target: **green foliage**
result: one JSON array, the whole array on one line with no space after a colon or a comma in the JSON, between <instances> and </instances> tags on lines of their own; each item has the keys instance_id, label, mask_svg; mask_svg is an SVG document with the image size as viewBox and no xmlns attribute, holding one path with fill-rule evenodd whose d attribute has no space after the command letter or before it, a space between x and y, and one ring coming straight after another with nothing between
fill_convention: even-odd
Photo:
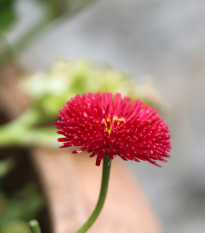
<instances>
[{"instance_id":1,"label":"green foliage","mask_svg":"<svg viewBox=\"0 0 205 233\"><path fill-rule=\"evenodd\" d=\"M12 43L12 47L9 43L4 44L4 40L6 41L5 33L15 22L18 16L14 6L18 4L18 0L0 0L0 53L0 68L2 68L7 62L15 59L22 50L30 44L34 39L35 41L36 36L40 35L44 28L45 28L51 23L57 19L64 16L68 17L78 12L94 0L32 0L39 2L39 7L42 7L43 12L39 18L26 30Z\"/></svg>"},{"instance_id":2,"label":"green foliage","mask_svg":"<svg viewBox=\"0 0 205 233\"><path fill-rule=\"evenodd\" d=\"M22 85L31 97L32 103L31 108L19 118L8 124L0 127L0 147L13 145L20 146L28 146L32 145L55 147L57 146L57 136L56 131L53 125L53 121L57 120L57 114L60 108L71 98L78 94L93 92L110 92L115 93L119 92L134 99L139 99L145 103L155 108L159 108L161 103L158 93L151 84L147 83L137 85L131 78L117 70L109 67L98 67L92 66L87 61L82 61L74 63L70 63L66 61L60 60L55 62L48 72L37 72L25 78Z\"/></svg>"},{"instance_id":3,"label":"green foliage","mask_svg":"<svg viewBox=\"0 0 205 233\"><path fill-rule=\"evenodd\" d=\"M46 10L45 14L50 14L51 18L51 20L63 15L69 11L72 7L78 5L86 4L91 0L35 0L42 4ZM19 1L15 0L0 0L0 33L2 33L8 30L13 24L16 20L17 16L15 8L15 4Z\"/></svg>"},{"instance_id":4,"label":"green foliage","mask_svg":"<svg viewBox=\"0 0 205 233\"><path fill-rule=\"evenodd\" d=\"M70 3L74 2L71 0L38 0L46 4L47 8L48 9L52 12L54 17L58 17L58 16L62 15L69 10L70 4Z\"/></svg>"},{"instance_id":5,"label":"green foliage","mask_svg":"<svg viewBox=\"0 0 205 233\"><path fill-rule=\"evenodd\" d=\"M42 198L34 184L28 183L23 189L18 191L14 193L7 193L0 185L0 233L31 233L28 225L28 221L33 218L37 217L38 213L42 208L44 204L43 198ZM1 181L12 168L14 164L14 160L9 159L0 162L0 171L4 171L1 174Z\"/></svg>"},{"instance_id":6,"label":"green foliage","mask_svg":"<svg viewBox=\"0 0 205 233\"><path fill-rule=\"evenodd\" d=\"M112 92L114 93L119 92L125 95L127 95L134 99L136 98L155 107L159 106L160 100L159 96L155 89L150 84L146 83L141 85L137 84L129 77L123 73L115 69L108 67L95 67L85 61L81 61L72 63L62 60L58 60L53 65L48 72L38 72L28 77L24 82L24 86L31 96L33 100L33 104L44 113L44 117L45 121L56 119L56 114L61 107L66 103L66 101L78 94L93 92Z\"/></svg>"},{"instance_id":7,"label":"green foliage","mask_svg":"<svg viewBox=\"0 0 205 233\"><path fill-rule=\"evenodd\" d=\"M30 229L27 222L26 221L18 220L14 220L10 222L8 223L10 224L6 224L1 227L0 230L1 233L31 233Z\"/></svg>"},{"instance_id":8,"label":"green foliage","mask_svg":"<svg viewBox=\"0 0 205 233\"><path fill-rule=\"evenodd\" d=\"M16 18L16 14L14 4L15 4L15 0L0 0L0 33L2 33L10 28L11 25L15 22Z\"/></svg>"}]
</instances>

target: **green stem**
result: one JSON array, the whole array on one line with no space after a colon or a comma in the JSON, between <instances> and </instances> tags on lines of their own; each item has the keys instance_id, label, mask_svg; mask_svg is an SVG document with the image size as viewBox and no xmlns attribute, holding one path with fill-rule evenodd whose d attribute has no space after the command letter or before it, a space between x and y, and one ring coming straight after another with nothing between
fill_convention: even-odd
<instances>
[{"instance_id":1,"label":"green stem","mask_svg":"<svg viewBox=\"0 0 205 233\"><path fill-rule=\"evenodd\" d=\"M105 201L108 188L110 171L111 165L111 159L106 155L103 160L103 171L102 175L101 188L99 198L96 206L93 212L87 221L76 233L83 233L87 232L87 231L93 224L99 215L101 211Z\"/></svg>"},{"instance_id":2,"label":"green stem","mask_svg":"<svg viewBox=\"0 0 205 233\"><path fill-rule=\"evenodd\" d=\"M31 220L29 223L29 225L31 229L32 233L41 233L41 231L38 221L34 219L35 220Z\"/></svg>"},{"instance_id":3,"label":"green stem","mask_svg":"<svg viewBox=\"0 0 205 233\"><path fill-rule=\"evenodd\" d=\"M52 21L52 17L50 15L46 15L35 24L27 31L12 45L6 47L4 51L1 52L0 61L0 68L7 62L10 60L15 59L18 55L18 53L30 43L43 29L46 26Z\"/></svg>"}]
</instances>

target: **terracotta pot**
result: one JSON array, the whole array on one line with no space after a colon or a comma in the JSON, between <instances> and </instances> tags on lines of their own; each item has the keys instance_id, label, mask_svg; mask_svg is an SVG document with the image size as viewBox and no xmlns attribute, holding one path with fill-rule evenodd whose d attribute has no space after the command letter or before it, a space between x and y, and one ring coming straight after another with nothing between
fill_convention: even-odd
<instances>
[{"instance_id":1,"label":"terracotta pot","mask_svg":"<svg viewBox=\"0 0 205 233\"><path fill-rule=\"evenodd\" d=\"M32 151L32 158L37 170L38 170L50 210L53 233L73 233L85 222L94 208L98 197L100 187L101 175L101 167L95 166L95 160L89 158L87 154L83 153L76 156L72 154L67 150L57 149L58 150L50 149L37 148ZM128 169L122 163L119 159L115 159L112 164L111 173L111 178L106 202L100 217L89 231L92 233L114 233L112 232L121 233L157 233L161 232L156 219L139 185L130 173Z\"/></svg>"}]
</instances>

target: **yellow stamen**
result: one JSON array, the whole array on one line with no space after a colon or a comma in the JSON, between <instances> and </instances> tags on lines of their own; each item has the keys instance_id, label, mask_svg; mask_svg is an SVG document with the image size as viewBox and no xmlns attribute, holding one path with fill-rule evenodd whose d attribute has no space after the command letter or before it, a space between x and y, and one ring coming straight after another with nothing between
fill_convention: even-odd
<instances>
[{"instance_id":1,"label":"yellow stamen","mask_svg":"<svg viewBox=\"0 0 205 233\"><path fill-rule=\"evenodd\" d=\"M122 122L125 123L125 122L124 118L119 118L116 116L114 116L111 120L110 117L107 117L104 123L105 127L105 131L109 132L108 133L108 135L111 135L112 129L117 126L120 126Z\"/></svg>"}]
</instances>

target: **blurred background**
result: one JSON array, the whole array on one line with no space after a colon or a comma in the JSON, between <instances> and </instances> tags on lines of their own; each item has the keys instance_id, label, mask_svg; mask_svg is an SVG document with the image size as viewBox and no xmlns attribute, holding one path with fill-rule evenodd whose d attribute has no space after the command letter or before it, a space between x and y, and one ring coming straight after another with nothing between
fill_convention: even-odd
<instances>
[{"instance_id":1,"label":"blurred background","mask_svg":"<svg viewBox=\"0 0 205 233\"><path fill-rule=\"evenodd\" d=\"M57 8L49 5L49 1L25 1L21 0L15 1L1 1L0 11L2 11L7 2L8 15L3 18L4 13L0 13L0 38L1 64L5 64L12 57L18 56L18 66L25 66L29 71L48 70L55 59L66 59L70 61L85 59L94 64L114 67L135 79L137 83L143 83L147 77L151 77L154 84L160 94L163 107L163 116L169 126L172 136L172 146L171 157L167 164L163 164L162 169L146 163L127 163L139 180L159 219L164 231L168 233L175 232L187 233L198 232L205 232L205 146L204 142L205 120L205 77L205 2L201 0L130 0L124 1L120 0L72 1L62 7Z\"/></svg>"}]
</instances>

